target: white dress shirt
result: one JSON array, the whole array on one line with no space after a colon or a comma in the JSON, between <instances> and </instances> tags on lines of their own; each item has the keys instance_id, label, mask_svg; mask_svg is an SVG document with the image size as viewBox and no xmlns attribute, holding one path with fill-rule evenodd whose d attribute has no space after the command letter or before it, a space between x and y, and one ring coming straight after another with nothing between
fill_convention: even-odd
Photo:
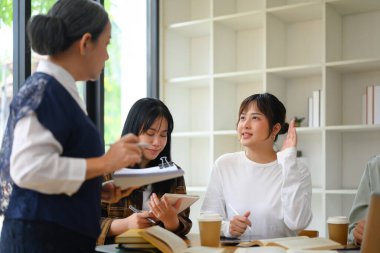
<instances>
[{"instance_id":1,"label":"white dress shirt","mask_svg":"<svg viewBox=\"0 0 380 253\"><path fill-rule=\"evenodd\" d=\"M59 142L55 139L52 133L39 122L36 114L33 112L17 122L14 133L14 137L10 162L10 173L13 180L19 187L25 188L48 194L66 194L70 196L78 190L85 179L86 169L86 160L81 158L60 157L63 151L62 147ZM79 95L75 81L71 75L63 68L49 61L45 60L39 63L37 71L51 75L66 89L86 114L87 114L84 103Z\"/></svg>"}]
</instances>

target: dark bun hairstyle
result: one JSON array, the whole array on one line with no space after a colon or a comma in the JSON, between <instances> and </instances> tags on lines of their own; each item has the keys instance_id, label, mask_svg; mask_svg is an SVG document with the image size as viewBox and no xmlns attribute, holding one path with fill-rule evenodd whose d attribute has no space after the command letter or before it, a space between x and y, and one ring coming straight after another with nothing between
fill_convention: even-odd
<instances>
[{"instance_id":1,"label":"dark bun hairstyle","mask_svg":"<svg viewBox=\"0 0 380 253\"><path fill-rule=\"evenodd\" d=\"M58 0L46 15L39 14L32 17L27 24L27 33L29 41L33 50L39 54L44 55L53 55L64 51L70 47L73 43L79 39L86 33L90 33L93 41L96 41L109 21L108 15L102 6L94 1L90 0Z\"/></svg>"}]
</instances>

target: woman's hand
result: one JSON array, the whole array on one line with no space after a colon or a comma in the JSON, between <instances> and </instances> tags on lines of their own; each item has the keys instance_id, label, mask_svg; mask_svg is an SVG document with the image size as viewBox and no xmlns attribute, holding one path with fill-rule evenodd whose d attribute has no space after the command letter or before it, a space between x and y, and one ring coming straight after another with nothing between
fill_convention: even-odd
<instances>
[{"instance_id":1,"label":"woman's hand","mask_svg":"<svg viewBox=\"0 0 380 253\"><path fill-rule=\"evenodd\" d=\"M146 218L150 217L150 215L148 211L143 211L139 213L134 213L128 217L126 218L120 219L116 219L112 221L109 232L108 233L109 236L115 236L120 234L124 232L129 229L140 228L146 228L152 226L152 223Z\"/></svg>"},{"instance_id":2,"label":"woman's hand","mask_svg":"<svg viewBox=\"0 0 380 253\"><path fill-rule=\"evenodd\" d=\"M139 141L138 137L132 134L127 134L119 139L118 141L111 145L108 151L103 157L105 161L107 167L109 171L106 172L112 172L118 169L125 167L129 167L134 165L140 162L142 153L141 149L139 148L137 144Z\"/></svg>"},{"instance_id":3,"label":"woman's hand","mask_svg":"<svg viewBox=\"0 0 380 253\"><path fill-rule=\"evenodd\" d=\"M86 174L85 178L90 179L106 174L111 173L121 168L131 166L140 162L142 153L141 148L137 144L139 140L138 137L132 134L127 134L114 143L104 155L100 157L90 158L86 158Z\"/></svg>"},{"instance_id":4,"label":"woman's hand","mask_svg":"<svg viewBox=\"0 0 380 253\"><path fill-rule=\"evenodd\" d=\"M283 150L287 149L285 148L296 147L297 145L297 137L295 123L294 119L290 122L287 135L283 143L282 151Z\"/></svg>"},{"instance_id":5,"label":"woman's hand","mask_svg":"<svg viewBox=\"0 0 380 253\"><path fill-rule=\"evenodd\" d=\"M234 237L238 237L242 235L244 233L248 226L250 227L252 226L251 222L248 218L250 214L250 212L248 211L243 215L237 215L233 217L234 218L230 220L229 233Z\"/></svg>"},{"instance_id":6,"label":"woman's hand","mask_svg":"<svg viewBox=\"0 0 380 253\"><path fill-rule=\"evenodd\" d=\"M164 196L161 200L160 200L155 193L152 193L151 197L150 198L149 205L151 209L151 214L158 220L162 221L166 229L173 231L177 230L180 224L177 215L177 210L179 209L180 203L180 199L172 206Z\"/></svg>"},{"instance_id":7,"label":"woman's hand","mask_svg":"<svg viewBox=\"0 0 380 253\"><path fill-rule=\"evenodd\" d=\"M140 187L131 187L124 190L123 190L119 187L118 187L111 181L103 184L102 187L101 198L102 202L109 203L116 203L121 199L128 196L135 190L139 188Z\"/></svg>"},{"instance_id":8,"label":"woman's hand","mask_svg":"<svg viewBox=\"0 0 380 253\"><path fill-rule=\"evenodd\" d=\"M366 221L364 220L360 220L356 225L353 232L353 235L355 239L356 243L360 245L362 243L364 231Z\"/></svg>"}]
</instances>

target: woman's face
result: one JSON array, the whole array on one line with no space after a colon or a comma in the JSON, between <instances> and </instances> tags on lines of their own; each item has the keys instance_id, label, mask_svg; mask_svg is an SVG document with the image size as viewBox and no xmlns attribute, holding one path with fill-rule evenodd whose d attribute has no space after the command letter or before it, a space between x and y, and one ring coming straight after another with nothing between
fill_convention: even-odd
<instances>
[{"instance_id":1,"label":"woman's face","mask_svg":"<svg viewBox=\"0 0 380 253\"><path fill-rule=\"evenodd\" d=\"M269 125L267 117L258 109L255 102L252 102L244 109L239 117L237 128L238 136L242 145L248 147L253 147L259 144L263 144L263 142L267 142L272 139L268 138L269 129Z\"/></svg>"},{"instance_id":2,"label":"woman's face","mask_svg":"<svg viewBox=\"0 0 380 253\"><path fill-rule=\"evenodd\" d=\"M97 80L101 72L104 67L105 63L109 58L107 48L110 42L111 36L111 24L108 22L105 28L96 41L89 41L89 51L86 55L86 65L88 76L87 80Z\"/></svg>"},{"instance_id":3,"label":"woman's face","mask_svg":"<svg viewBox=\"0 0 380 253\"><path fill-rule=\"evenodd\" d=\"M168 123L166 119L162 117L157 118L147 131L140 134L139 137L139 141L147 143L151 145L151 146L147 148L143 148L142 166L146 166L149 162L149 161L154 160L162 151L165 147L167 143L168 135Z\"/></svg>"}]
</instances>

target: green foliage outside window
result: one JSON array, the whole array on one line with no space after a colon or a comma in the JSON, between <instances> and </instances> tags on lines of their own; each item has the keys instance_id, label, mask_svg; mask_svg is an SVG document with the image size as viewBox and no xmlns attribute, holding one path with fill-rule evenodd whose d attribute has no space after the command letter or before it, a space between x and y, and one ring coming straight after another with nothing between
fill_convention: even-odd
<instances>
[{"instance_id":1,"label":"green foliage outside window","mask_svg":"<svg viewBox=\"0 0 380 253\"><path fill-rule=\"evenodd\" d=\"M0 29L3 25L7 26L11 26L12 25L13 13L13 0L1 0L0 3ZM48 9L53 5L56 0L35 0L31 2L32 14L33 15L40 13L47 13Z\"/></svg>"},{"instance_id":2,"label":"green foliage outside window","mask_svg":"<svg viewBox=\"0 0 380 253\"><path fill-rule=\"evenodd\" d=\"M109 46L108 45L109 60L106 62L104 78L104 139L106 144L110 144L116 141L120 137L121 133L121 99L120 74L122 70L120 48L121 50L121 41L120 36L122 32L118 26L114 21L111 10L110 12L111 5L110 1L104 1L105 7L109 15L112 27L111 42Z\"/></svg>"}]
</instances>

